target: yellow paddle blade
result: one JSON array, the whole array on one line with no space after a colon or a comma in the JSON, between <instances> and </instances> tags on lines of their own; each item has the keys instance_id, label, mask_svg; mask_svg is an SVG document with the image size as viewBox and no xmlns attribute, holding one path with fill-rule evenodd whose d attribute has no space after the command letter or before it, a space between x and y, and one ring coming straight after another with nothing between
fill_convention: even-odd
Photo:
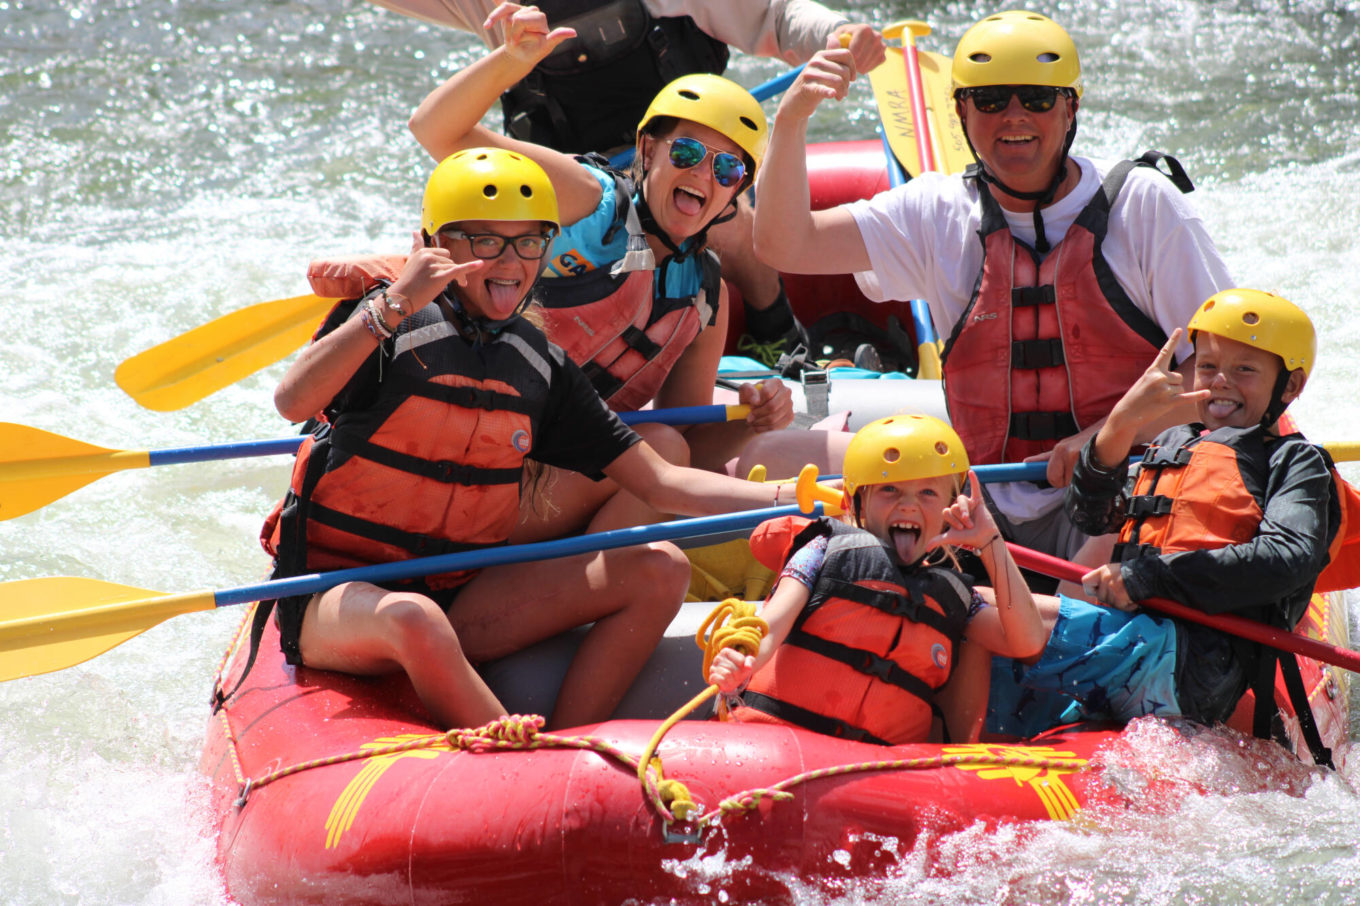
<instances>
[{"instance_id":1,"label":"yellow paddle blade","mask_svg":"<svg viewBox=\"0 0 1360 906\"><path fill-rule=\"evenodd\" d=\"M286 357L306 343L337 300L313 295L261 302L223 316L125 360L114 374L118 385L143 407L160 411L177 411Z\"/></svg>"},{"instance_id":2,"label":"yellow paddle blade","mask_svg":"<svg viewBox=\"0 0 1360 906\"><path fill-rule=\"evenodd\" d=\"M939 54L917 50L923 83L928 126L936 160L941 172L957 173L973 162L974 157L965 140L951 94L951 60ZM900 47L888 47L886 61L871 71L869 75L881 121L893 153L909 174L916 177L922 170L917 151L911 101L905 68L904 53Z\"/></svg>"},{"instance_id":3,"label":"yellow paddle blade","mask_svg":"<svg viewBox=\"0 0 1360 906\"><path fill-rule=\"evenodd\" d=\"M0 681L59 670L87 661L175 615L216 607L212 591L171 594L79 577L50 577L4 583L0 591Z\"/></svg>"},{"instance_id":4,"label":"yellow paddle blade","mask_svg":"<svg viewBox=\"0 0 1360 906\"><path fill-rule=\"evenodd\" d=\"M149 466L149 452L112 450L20 424L0 422L0 520L14 518L36 510L114 471Z\"/></svg>"},{"instance_id":5,"label":"yellow paddle blade","mask_svg":"<svg viewBox=\"0 0 1360 906\"><path fill-rule=\"evenodd\" d=\"M1334 441L1321 444L1332 457L1334 461L1353 461L1360 460L1360 441Z\"/></svg>"}]
</instances>

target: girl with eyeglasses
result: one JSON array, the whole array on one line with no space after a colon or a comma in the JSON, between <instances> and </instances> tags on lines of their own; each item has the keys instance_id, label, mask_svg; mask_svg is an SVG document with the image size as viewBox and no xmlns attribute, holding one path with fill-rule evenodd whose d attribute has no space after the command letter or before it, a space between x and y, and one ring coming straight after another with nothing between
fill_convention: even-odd
<instances>
[{"instance_id":1,"label":"girl with eyeglasses","mask_svg":"<svg viewBox=\"0 0 1360 906\"><path fill-rule=\"evenodd\" d=\"M579 368L520 315L561 218L551 182L536 162L504 149L468 149L438 164L427 182L415 247L393 279L339 303L282 379L274 398L280 414L292 421L317 420L296 461L288 493L260 533L279 578L502 545L519 520L520 498L535 462L602 477L648 506L693 516L793 502L793 487L757 484L669 463L606 407ZM563 728L608 719L675 615L689 583L689 562L674 545L660 543L540 562L434 575L418 581L348 582L318 594L274 602L283 651L290 664L360 675L406 672L430 716L441 727L481 726L506 712L474 667L577 626L591 624L558 694L549 725ZM258 630L271 611L263 606L255 617Z\"/></svg>"},{"instance_id":2,"label":"girl with eyeglasses","mask_svg":"<svg viewBox=\"0 0 1360 906\"><path fill-rule=\"evenodd\" d=\"M499 134L479 124L492 105L556 47L576 33L570 28L550 29L540 10L504 2L488 18L487 27L504 22L506 43L449 78L421 103L409 123L415 138L437 159L468 146L508 148L540 163L556 187L563 229L554 240L537 293L548 336L580 364L606 402L617 411L710 404L726 338L728 301L716 256L706 246L707 230L735 214L737 195L751 185L767 141L767 124L758 102L740 86L717 75L697 74L677 78L655 97L639 125L635 164L630 174L612 171L598 155L577 157ZM738 399L752 407L745 421L677 429L659 425L641 425L641 434L674 461L722 471L754 435L786 427L793 419L791 394L780 381L741 386ZM514 541L537 540L584 528L603 529L657 520L662 515L627 495L614 495L610 484L559 471L547 486L548 507L529 502Z\"/></svg>"}]
</instances>

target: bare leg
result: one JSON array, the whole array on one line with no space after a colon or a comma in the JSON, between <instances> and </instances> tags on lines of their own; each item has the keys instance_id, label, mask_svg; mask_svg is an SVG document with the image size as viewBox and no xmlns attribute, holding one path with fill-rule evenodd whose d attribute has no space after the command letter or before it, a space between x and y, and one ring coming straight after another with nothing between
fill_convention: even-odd
<instances>
[{"instance_id":1,"label":"bare leg","mask_svg":"<svg viewBox=\"0 0 1360 906\"><path fill-rule=\"evenodd\" d=\"M709 233L709 243L721 258L723 275L739 290L745 303L756 310L767 310L775 301L781 288L778 272L756 258L753 247L753 209L744 195L738 199L737 215L731 220L713 227Z\"/></svg>"},{"instance_id":2,"label":"bare leg","mask_svg":"<svg viewBox=\"0 0 1360 906\"><path fill-rule=\"evenodd\" d=\"M949 734L948 743L977 743L984 726L989 694L992 652L978 643L964 641L959 647L957 660L948 681L935 695L945 719L945 726Z\"/></svg>"},{"instance_id":3,"label":"bare leg","mask_svg":"<svg viewBox=\"0 0 1360 906\"><path fill-rule=\"evenodd\" d=\"M383 675L404 669L424 705L440 728L480 726L506 713L503 707L470 664L453 629L440 607L426 596L412 592L392 592L367 583L353 581L312 597L303 616L300 645L307 666L359 675Z\"/></svg>"},{"instance_id":4,"label":"bare leg","mask_svg":"<svg viewBox=\"0 0 1360 906\"><path fill-rule=\"evenodd\" d=\"M797 321L783 288L778 271L759 261L754 252L752 234L754 213L744 196L738 201L737 214L732 220L714 227L710 234L710 244L721 260L723 276L741 294L744 311L744 334L737 339L737 352L756 358L772 368L782 353L792 353L797 345L808 345L807 333Z\"/></svg>"},{"instance_id":5,"label":"bare leg","mask_svg":"<svg viewBox=\"0 0 1360 906\"><path fill-rule=\"evenodd\" d=\"M1103 535L1089 537L1073 557L1072 562L1090 569L1094 569L1111 561L1114 546L1118 537L1117 532ZM1092 596L1088 596L1080 583L1064 581L1057 586L1057 593L1096 604L1100 603Z\"/></svg>"},{"instance_id":6,"label":"bare leg","mask_svg":"<svg viewBox=\"0 0 1360 906\"><path fill-rule=\"evenodd\" d=\"M854 434L850 432L802 431L779 431L756 435L744 448L738 460L735 475L746 476L754 465L764 465L769 479L795 478L804 465L810 463L817 466L820 474L840 474L845 452Z\"/></svg>"},{"instance_id":7,"label":"bare leg","mask_svg":"<svg viewBox=\"0 0 1360 906\"><path fill-rule=\"evenodd\" d=\"M520 502L520 519L508 540L513 544L529 543L586 532L596 532L663 521L670 515L660 513L635 496L623 491L610 478L596 482L579 473L549 468L540 485L529 487ZM683 435L670 426L644 423L635 427L647 443L668 461L677 465L689 465L690 451Z\"/></svg>"},{"instance_id":8,"label":"bare leg","mask_svg":"<svg viewBox=\"0 0 1360 906\"><path fill-rule=\"evenodd\" d=\"M522 565L487 569L468 584L451 607L449 617L470 658L477 662L503 656L570 628L593 622L565 677L549 726L560 728L602 721L610 716L650 656L678 610L690 580L690 567L683 553L672 544L662 543Z\"/></svg>"}]
</instances>

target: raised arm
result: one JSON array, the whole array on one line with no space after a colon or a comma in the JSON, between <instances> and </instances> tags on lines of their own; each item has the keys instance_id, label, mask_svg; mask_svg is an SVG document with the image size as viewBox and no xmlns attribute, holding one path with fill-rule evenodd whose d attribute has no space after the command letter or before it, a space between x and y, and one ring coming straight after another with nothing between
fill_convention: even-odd
<instances>
[{"instance_id":1,"label":"raised arm","mask_svg":"<svg viewBox=\"0 0 1360 906\"><path fill-rule=\"evenodd\" d=\"M300 422L312 417L329 405L378 346L378 336L357 316L349 319L303 350L285 374L275 392L275 404L279 413L291 422ZM402 320L431 303L451 280L463 281L486 264L479 260L456 265L446 249L425 246L416 233L414 247L399 276L386 293L391 304L375 305L369 313L382 317L389 330L395 330Z\"/></svg>"},{"instance_id":2,"label":"raised arm","mask_svg":"<svg viewBox=\"0 0 1360 906\"><path fill-rule=\"evenodd\" d=\"M953 504L944 510L945 533L932 540L932 547L944 544L962 545L976 549L992 581L992 588L980 587L977 591L992 607L977 614L969 623L967 638L1001 655L1017 658L1029 657L1041 651L1046 643L1048 633L1030 590L984 501L976 473L969 471L969 493L959 495Z\"/></svg>"},{"instance_id":3,"label":"raised arm","mask_svg":"<svg viewBox=\"0 0 1360 906\"><path fill-rule=\"evenodd\" d=\"M503 92L524 78L534 66L563 41L576 35L570 28L549 29L545 15L536 8L506 2L497 7L484 23L488 29L503 22L507 33L506 43L454 74L427 95L407 123L414 137L437 162L457 151L475 147L499 147L515 151L536 161L548 174L556 191L562 224L571 224L595 210L602 192L598 183L573 157L536 144L515 140L483 127L480 122Z\"/></svg>"},{"instance_id":4,"label":"raised arm","mask_svg":"<svg viewBox=\"0 0 1360 906\"><path fill-rule=\"evenodd\" d=\"M817 53L784 96L777 112L765 160L757 177L754 228L754 248L760 260L786 273L847 273L869 269L871 264L862 236L849 211L844 206L812 212L806 162L807 122L817 107L826 98L843 99L856 74L850 50L838 47Z\"/></svg>"}]
</instances>

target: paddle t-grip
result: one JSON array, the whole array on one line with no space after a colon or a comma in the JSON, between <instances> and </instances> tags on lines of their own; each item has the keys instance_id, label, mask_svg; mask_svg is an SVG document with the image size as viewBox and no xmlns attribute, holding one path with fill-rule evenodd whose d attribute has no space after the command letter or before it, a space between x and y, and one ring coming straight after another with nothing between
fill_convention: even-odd
<instances>
[{"instance_id":1,"label":"paddle t-grip","mask_svg":"<svg viewBox=\"0 0 1360 906\"><path fill-rule=\"evenodd\" d=\"M814 464L808 464L801 469L796 483L796 498L799 509L806 513L812 512L816 502L822 502L826 515L835 516L841 515L844 511L842 506L843 491L817 483L818 469Z\"/></svg>"}]
</instances>

